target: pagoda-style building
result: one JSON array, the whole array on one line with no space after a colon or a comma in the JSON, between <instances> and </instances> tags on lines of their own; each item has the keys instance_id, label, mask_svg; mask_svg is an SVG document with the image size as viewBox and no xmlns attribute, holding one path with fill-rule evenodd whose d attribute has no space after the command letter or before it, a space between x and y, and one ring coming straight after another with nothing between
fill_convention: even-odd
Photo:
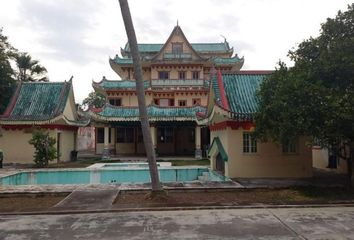
<instances>
[{"instance_id":1,"label":"pagoda-style building","mask_svg":"<svg viewBox=\"0 0 354 240\"><path fill-rule=\"evenodd\" d=\"M139 44L138 48L142 59L142 66L145 89L145 94L154 146L159 156L191 155L200 158L210 143L210 133L208 127L197 124L197 116L205 114L209 96L211 72L216 69L224 71L239 71L243 64L244 60L233 53L233 48L231 48L226 40L220 43L190 43L185 36L180 26L176 26L165 43L157 44ZM108 80L104 78L99 82L93 82L93 87L95 91L103 93L108 101L102 109L94 109L90 111L92 121L96 128L96 153L101 154L109 150L111 154L121 155L128 154L137 155L145 153L140 125L135 81L133 69L133 63L129 46L127 43L121 51L121 57L117 55L109 61L112 68L122 80Z\"/></svg>"}]
</instances>

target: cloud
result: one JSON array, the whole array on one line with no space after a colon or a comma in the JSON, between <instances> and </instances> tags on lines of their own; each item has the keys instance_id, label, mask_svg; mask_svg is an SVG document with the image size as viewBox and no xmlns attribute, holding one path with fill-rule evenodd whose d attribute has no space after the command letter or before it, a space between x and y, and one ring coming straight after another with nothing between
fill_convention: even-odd
<instances>
[{"instance_id":1,"label":"cloud","mask_svg":"<svg viewBox=\"0 0 354 240\"><path fill-rule=\"evenodd\" d=\"M55 57L58 60L63 60L78 63L86 63L94 58L95 53L98 53L100 49L96 47L93 47L85 42L88 32L93 29L94 22L90 19L94 19L93 15L99 11L99 4L98 2L78 0L66 1L62 0L52 1L48 1L34 0L30 1L26 0L22 0L20 10L21 18L26 20L24 24L35 32L40 35L39 40L44 49L52 49L49 51L43 51L40 55L46 55L51 58Z\"/></svg>"}]
</instances>

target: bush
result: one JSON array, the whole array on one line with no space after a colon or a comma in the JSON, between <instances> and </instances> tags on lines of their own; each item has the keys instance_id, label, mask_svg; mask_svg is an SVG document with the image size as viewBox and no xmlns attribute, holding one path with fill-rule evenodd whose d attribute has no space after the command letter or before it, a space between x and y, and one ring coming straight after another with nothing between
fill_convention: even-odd
<instances>
[{"instance_id":1,"label":"bush","mask_svg":"<svg viewBox=\"0 0 354 240\"><path fill-rule=\"evenodd\" d=\"M55 146L56 142L55 138L49 136L49 133L41 129L38 129L33 132L32 137L32 138L29 142L30 144L34 146L35 149L34 160L36 167L43 167L48 166L49 161L51 161L57 158L57 152Z\"/></svg>"}]
</instances>

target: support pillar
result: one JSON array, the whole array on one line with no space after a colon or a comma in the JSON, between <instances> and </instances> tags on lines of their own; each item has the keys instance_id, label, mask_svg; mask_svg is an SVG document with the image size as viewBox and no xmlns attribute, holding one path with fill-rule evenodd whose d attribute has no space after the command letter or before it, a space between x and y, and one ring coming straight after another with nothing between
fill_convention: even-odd
<instances>
[{"instance_id":1,"label":"support pillar","mask_svg":"<svg viewBox=\"0 0 354 240\"><path fill-rule=\"evenodd\" d=\"M114 155L116 152L116 132L115 130L117 129L113 128L110 128L110 134L111 132L110 137L111 137L110 140L110 150Z\"/></svg>"},{"instance_id":2,"label":"support pillar","mask_svg":"<svg viewBox=\"0 0 354 240\"><path fill-rule=\"evenodd\" d=\"M201 130L200 126L196 126L195 129L195 158L200 159L202 158L201 141Z\"/></svg>"},{"instance_id":3,"label":"support pillar","mask_svg":"<svg viewBox=\"0 0 354 240\"><path fill-rule=\"evenodd\" d=\"M150 126L150 130L152 139L152 144L155 151L156 157L157 155L157 134L156 127L154 126Z\"/></svg>"},{"instance_id":4,"label":"support pillar","mask_svg":"<svg viewBox=\"0 0 354 240\"><path fill-rule=\"evenodd\" d=\"M105 126L107 127L104 127L104 148L102 154L102 159L108 159L110 158L109 145L109 127Z\"/></svg>"}]
</instances>

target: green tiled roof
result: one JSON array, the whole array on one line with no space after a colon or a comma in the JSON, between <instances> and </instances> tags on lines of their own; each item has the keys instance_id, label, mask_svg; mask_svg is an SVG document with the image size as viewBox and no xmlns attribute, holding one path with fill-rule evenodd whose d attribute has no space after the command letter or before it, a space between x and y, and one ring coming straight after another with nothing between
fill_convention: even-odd
<instances>
[{"instance_id":1,"label":"green tiled roof","mask_svg":"<svg viewBox=\"0 0 354 240\"><path fill-rule=\"evenodd\" d=\"M194 119L197 112L205 112L205 108L200 106L188 107L164 107L149 105L147 108L149 117L156 118L178 118L178 117ZM138 107L118 107L106 104L102 112L97 113L99 116L107 118L139 118L139 112Z\"/></svg>"},{"instance_id":2,"label":"green tiled roof","mask_svg":"<svg viewBox=\"0 0 354 240\"><path fill-rule=\"evenodd\" d=\"M191 45L194 49L195 51L200 52L206 53L211 52L229 52L230 50L229 46L227 42L224 42L220 43L191 43ZM156 53L160 51L164 44L138 44L138 46L139 52L146 53ZM126 44L124 50L126 52L130 52L129 44Z\"/></svg>"},{"instance_id":3,"label":"green tiled roof","mask_svg":"<svg viewBox=\"0 0 354 240\"><path fill-rule=\"evenodd\" d=\"M219 57L213 58L213 62L214 62L216 66L225 65L236 64L234 63L239 62L243 60L244 59L240 59L236 54L234 57L230 58L223 58Z\"/></svg>"},{"instance_id":4,"label":"green tiled roof","mask_svg":"<svg viewBox=\"0 0 354 240\"><path fill-rule=\"evenodd\" d=\"M93 83L105 89L135 89L136 87L136 81L134 80L111 80L103 79L102 81L98 83ZM150 81L146 81L148 80L144 81L144 87L146 88L150 87Z\"/></svg>"},{"instance_id":5,"label":"green tiled roof","mask_svg":"<svg viewBox=\"0 0 354 240\"><path fill-rule=\"evenodd\" d=\"M48 120L53 118L63 113L71 87L71 81L67 82L48 82L22 83L15 103L12 109L10 115L5 119L10 120L22 121L41 120Z\"/></svg>"},{"instance_id":6,"label":"green tiled roof","mask_svg":"<svg viewBox=\"0 0 354 240\"><path fill-rule=\"evenodd\" d=\"M121 58L117 56L112 60L116 63L119 64L133 64L133 62L132 58Z\"/></svg>"},{"instance_id":7,"label":"green tiled roof","mask_svg":"<svg viewBox=\"0 0 354 240\"><path fill-rule=\"evenodd\" d=\"M224 161L228 161L228 156L219 138L220 137L214 137L214 138L208 152L208 156L210 153L210 152L214 150L214 148L217 148L221 156Z\"/></svg>"},{"instance_id":8,"label":"green tiled roof","mask_svg":"<svg viewBox=\"0 0 354 240\"><path fill-rule=\"evenodd\" d=\"M231 74L222 74L222 76L225 92L226 97L230 107L230 111L234 113L245 114L252 114L256 112L258 105L256 97L256 92L259 88L262 81L270 72L248 72L250 73L240 71L242 72ZM216 75L214 76L212 81L213 85L213 89L216 97L216 99L220 99L221 95L218 84Z\"/></svg>"}]
</instances>

